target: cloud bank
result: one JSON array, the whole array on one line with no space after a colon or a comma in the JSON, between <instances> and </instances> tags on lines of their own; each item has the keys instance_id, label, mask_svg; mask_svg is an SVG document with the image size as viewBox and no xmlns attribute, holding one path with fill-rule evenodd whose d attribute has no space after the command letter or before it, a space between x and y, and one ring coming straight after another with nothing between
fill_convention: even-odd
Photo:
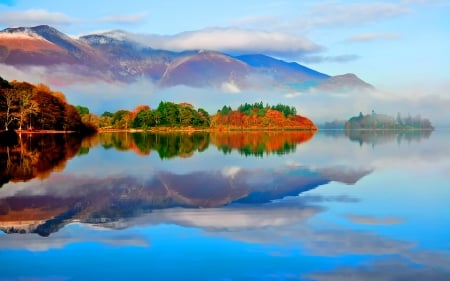
<instances>
[{"instance_id":1,"label":"cloud bank","mask_svg":"<svg viewBox=\"0 0 450 281\"><path fill-rule=\"evenodd\" d=\"M322 50L321 46L301 36L284 32L275 32L245 29L235 28L208 28L202 30L183 32L178 34L165 36L157 35L135 34L121 31L117 32L107 32L106 35L112 36L118 39L123 39L127 38L147 46L157 49L165 49L174 51L197 50L212 50L235 54L261 53L278 56L298 56L307 53L314 53Z\"/></svg>"},{"instance_id":2,"label":"cloud bank","mask_svg":"<svg viewBox=\"0 0 450 281\"><path fill-rule=\"evenodd\" d=\"M346 41L351 42L365 42L377 40L395 40L400 38L401 37L397 34L389 33L365 33L361 34L358 34L351 37Z\"/></svg>"},{"instance_id":3,"label":"cloud bank","mask_svg":"<svg viewBox=\"0 0 450 281\"><path fill-rule=\"evenodd\" d=\"M63 25L73 23L77 21L76 19L67 16L61 13L57 12L51 12L41 9L32 9L24 11L12 11L0 12L0 25L11 27L28 26L32 26L44 24L53 25Z\"/></svg>"},{"instance_id":4,"label":"cloud bank","mask_svg":"<svg viewBox=\"0 0 450 281\"><path fill-rule=\"evenodd\" d=\"M332 2L328 2L315 5L306 18L311 18L307 25L314 26L333 26L338 25L345 26L369 23L383 19L391 18L409 13L410 9L405 5L397 3L376 2L368 3L343 4Z\"/></svg>"},{"instance_id":5,"label":"cloud bank","mask_svg":"<svg viewBox=\"0 0 450 281\"><path fill-rule=\"evenodd\" d=\"M133 24L141 22L147 17L147 13L143 12L141 13L126 15L113 15L104 17L100 19L99 18L99 22L113 23L116 24Z\"/></svg>"}]
</instances>

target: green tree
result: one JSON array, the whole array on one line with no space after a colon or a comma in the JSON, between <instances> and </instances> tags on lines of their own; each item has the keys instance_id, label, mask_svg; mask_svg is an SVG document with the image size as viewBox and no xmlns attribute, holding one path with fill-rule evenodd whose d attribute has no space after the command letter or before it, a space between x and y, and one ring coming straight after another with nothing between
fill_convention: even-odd
<instances>
[{"instance_id":1,"label":"green tree","mask_svg":"<svg viewBox=\"0 0 450 281\"><path fill-rule=\"evenodd\" d=\"M152 110L141 110L137 115L133 121L133 128L145 128L152 127L156 125L154 113Z\"/></svg>"},{"instance_id":2,"label":"green tree","mask_svg":"<svg viewBox=\"0 0 450 281\"><path fill-rule=\"evenodd\" d=\"M88 107L83 106L79 105L75 106L75 107L81 116L89 114L90 112L88 108Z\"/></svg>"}]
</instances>

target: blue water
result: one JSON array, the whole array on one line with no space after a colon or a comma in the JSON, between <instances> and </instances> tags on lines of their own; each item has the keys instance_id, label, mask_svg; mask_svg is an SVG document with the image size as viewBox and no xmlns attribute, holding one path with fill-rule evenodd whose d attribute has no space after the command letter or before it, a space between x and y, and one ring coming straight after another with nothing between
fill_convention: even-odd
<instances>
[{"instance_id":1,"label":"blue water","mask_svg":"<svg viewBox=\"0 0 450 281\"><path fill-rule=\"evenodd\" d=\"M23 234L0 234L0 280L450 280L450 131L435 131L430 136L399 141L395 138L375 139L358 143L343 136L320 132L307 142L297 144L295 152L279 155L267 153L262 157L247 157L234 150L225 155L212 144L202 152L196 151L189 156L161 159L154 150L148 155L138 155L132 150L106 149L99 145L90 147L89 153L71 158L65 165L44 178L37 178L24 182L10 182L0 187L0 206L21 199L32 207L44 198L67 201L72 206L69 213L64 207L52 210L52 214L67 214L46 238L31 225ZM8 211L1 211L0 217L3 224Z\"/></svg>"}]
</instances>

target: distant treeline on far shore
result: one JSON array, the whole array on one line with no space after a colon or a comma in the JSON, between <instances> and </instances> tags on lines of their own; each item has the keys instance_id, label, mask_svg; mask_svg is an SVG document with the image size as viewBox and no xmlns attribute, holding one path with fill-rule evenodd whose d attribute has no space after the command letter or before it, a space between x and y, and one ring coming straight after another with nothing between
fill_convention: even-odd
<instances>
[{"instance_id":1,"label":"distant treeline on far shore","mask_svg":"<svg viewBox=\"0 0 450 281\"><path fill-rule=\"evenodd\" d=\"M406 117L402 117L401 113L397 113L396 117L391 116L384 114L379 114L372 110L372 114L363 114L361 111L359 115L351 117L349 120L336 120L324 123L318 126L320 129L333 130L400 130L433 130L434 128L429 119L421 117L420 115L412 116L409 113Z\"/></svg>"}]
</instances>

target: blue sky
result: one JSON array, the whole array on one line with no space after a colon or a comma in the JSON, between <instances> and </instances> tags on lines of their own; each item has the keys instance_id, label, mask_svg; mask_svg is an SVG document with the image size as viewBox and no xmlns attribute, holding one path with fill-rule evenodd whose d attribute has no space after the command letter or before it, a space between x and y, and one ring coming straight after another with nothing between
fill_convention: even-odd
<instances>
[{"instance_id":1,"label":"blue sky","mask_svg":"<svg viewBox=\"0 0 450 281\"><path fill-rule=\"evenodd\" d=\"M435 105L450 104L450 97L447 90L450 86L450 1L443 0L351 1L304 1L282 0L210 1L201 0L183 1L178 0L156 1L129 0L125 1L52 1L0 0L0 28L46 24L53 26L65 33L75 36L94 32L120 29L137 34L139 38L160 38L158 47L176 50L187 49L210 49L238 53L265 53L289 61L295 61L322 72L332 75L354 73L381 91L375 98L379 101L396 97L398 102L405 97L412 103L426 104L431 109L426 112L437 112ZM366 109L371 110L372 103Z\"/></svg>"},{"instance_id":2,"label":"blue sky","mask_svg":"<svg viewBox=\"0 0 450 281\"><path fill-rule=\"evenodd\" d=\"M259 0L237 1L142 1L138 0L118 1L59 1L43 0L39 1L4 0L0 2L0 28L15 26L31 26L41 24L49 24L68 34L75 35L89 33L101 30L122 29L130 32L163 35L175 35L188 31L201 33L206 45L208 40L220 41L219 38L206 34L209 29L228 29L226 44L237 40L232 33L244 29L251 33L262 32L291 35L291 39L281 40L277 43L271 42L274 49L278 47L279 52L271 51L282 58L299 62L330 74L353 72L372 84L392 86L413 83L424 80L435 82L449 80L450 66L450 5L449 1L435 0L365 1L291 1L275 0L263 1ZM300 47L283 45L306 41L315 47L304 50ZM294 42L292 38L300 39Z\"/></svg>"}]
</instances>

